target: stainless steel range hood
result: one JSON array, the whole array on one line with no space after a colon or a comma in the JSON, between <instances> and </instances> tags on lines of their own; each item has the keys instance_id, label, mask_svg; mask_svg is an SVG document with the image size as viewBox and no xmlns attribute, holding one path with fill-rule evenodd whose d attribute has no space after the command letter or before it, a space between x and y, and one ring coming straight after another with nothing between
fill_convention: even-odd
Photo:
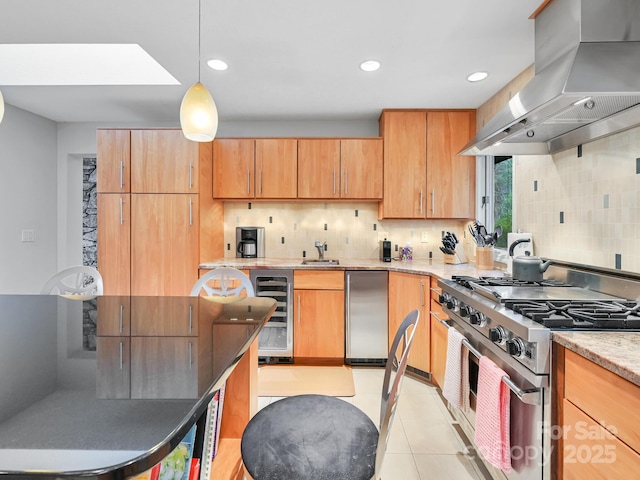
<instances>
[{"instance_id":1,"label":"stainless steel range hood","mask_svg":"<svg viewBox=\"0 0 640 480\"><path fill-rule=\"evenodd\" d=\"M523 89L511 98L508 104L489 121L472 141L463 148L459 155L506 155L555 153L636 126L640 124L640 0L552 0L535 19L535 76Z\"/></svg>"}]
</instances>

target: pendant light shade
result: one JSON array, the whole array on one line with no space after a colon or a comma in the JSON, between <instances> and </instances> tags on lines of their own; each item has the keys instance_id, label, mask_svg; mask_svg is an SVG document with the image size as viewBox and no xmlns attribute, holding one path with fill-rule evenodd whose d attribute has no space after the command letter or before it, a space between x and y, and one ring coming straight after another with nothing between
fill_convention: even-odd
<instances>
[{"instance_id":1,"label":"pendant light shade","mask_svg":"<svg viewBox=\"0 0 640 480\"><path fill-rule=\"evenodd\" d=\"M199 142L209 142L213 140L217 131L218 125L218 112L214 101L211 95L202 83L197 82L187 91L182 101L180 111L180 122L183 133L187 139Z\"/></svg>"},{"instance_id":2,"label":"pendant light shade","mask_svg":"<svg viewBox=\"0 0 640 480\"><path fill-rule=\"evenodd\" d=\"M0 123L1 123L3 118L5 109L3 97L1 90L0 93ZM217 124L217 121L216 122Z\"/></svg>"}]
</instances>

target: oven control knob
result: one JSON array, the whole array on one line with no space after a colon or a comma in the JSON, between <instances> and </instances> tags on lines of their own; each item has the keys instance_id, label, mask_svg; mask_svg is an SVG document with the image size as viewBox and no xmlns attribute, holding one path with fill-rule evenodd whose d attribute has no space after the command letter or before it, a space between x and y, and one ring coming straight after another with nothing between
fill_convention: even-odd
<instances>
[{"instance_id":1,"label":"oven control knob","mask_svg":"<svg viewBox=\"0 0 640 480\"><path fill-rule=\"evenodd\" d=\"M450 295L446 293L441 293L438 298L438 302L442 305L443 304L445 304L450 297Z\"/></svg>"},{"instance_id":2,"label":"oven control knob","mask_svg":"<svg viewBox=\"0 0 640 480\"><path fill-rule=\"evenodd\" d=\"M497 344L504 344L506 340L507 335L505 329L501 326L489 329L489 336L490 340Z\"/></svg>"},{"instance_id":3,"label":"oven control knob","mask_svg":"<svg viewBox=\"0 0 640 480\"><path fill-rule=\"evenodd\" d=\"M471 315L474 310L469 306L463 304L460 308L460 315L463 317L467 317Z\"/></svg>"},{"instance_id":4,"label":"oven control knob","mask_svg":"<svg viewBox=\"0 0 640 480\"><path fill-rule=\"evenodd\" d=\"M482 327L486 325L487 319L486 321L486 316L480 312L476 311L472 313L471 313L469 318L472 325L477 325Z\"/></svg>"},{"instance_id":5,"label":"oven control knob","mask_svg":"<svg viewBox=\"0 0 640 480\"><path fill-rule=\"evenodd\" d=\"M506 342L507 350L509 354L515 357L521 358L524 356L525 350L524 342L519 338L514 338Z\"/></svg>"},{"instance_id":6,"label":"oven control knob","mask_svg":"<svg viewBox=\"0 0 640 480\"><path fill-rule=\"evenodd\" d=\"M446 302L446 307L451 310L455 310L458 307L459 303L458 299L454 297L450 297Z\"/></svg>"}]
</instances>

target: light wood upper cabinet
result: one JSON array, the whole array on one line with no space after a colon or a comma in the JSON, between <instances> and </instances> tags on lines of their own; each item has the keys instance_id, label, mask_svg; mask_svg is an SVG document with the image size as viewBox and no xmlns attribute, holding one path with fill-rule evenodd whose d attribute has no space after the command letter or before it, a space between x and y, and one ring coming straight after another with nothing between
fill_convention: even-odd
<instances>
[{"instance_id":1,"label":"light wood upper cabinet","mask_svg":"<svg viewBox=\"0 0 640 480\"><path fill-rule=\"evenodd\" d=\"M197 195L173 194L132 194L131 231L131 295L189 295L191 289L198 277L199 250L198 246L199 232L199 212Z\"/></svg>"},{"instance_id":2,"label":"light wood upper cabinet","mask_svg":"<svg viewBox=\"0 0 640 480\"><path fill-rule=\"evenodd\" d=\"M255 198L297 198L297 139L287 138L276 138L272 139L255 139Z\"/></svg>"},{"instance_id":3,"label":"light wood upper cabinet","mask_svg":"<svg viewBox=\"0 0 640 480\"><path fill-rule=\"evenodd\" d=\"M413 218L417 219L438 218L473 218L475 214L475 157L458 157L457 153L475 132L475 110L436 111L412 111L384 111L381 117L380 129L384 139L384 198L379 211L380 218Z\"/></svg>"},{"instance_id":4,"label":"light wood upper cabinet","mask_svg":"<svg viewBox=\"0 0 640 480\"><path fill-rule=\"evenodd\" d=\"M298 198L311 198L334 199L340 198L340 139L326 139L298 139Z\"/></svg>"},{"instance_id":5,"label":"light wood upper cabinet","mask_svg":"<svg viewBox=\"0 0 640 480\"><path fill-rule=\"evenodd\" d=\"M105 295L129 295L130 291L131 233L131 194L99 193L97 200L97 267L103 279Z\"/></svg>"},{"instance_id":6,"label":"light wood upper cabinet","mask_svg":"<svg viewBox=\"0 0 640 480\"><path fill-rule=\"evenodd\" d=\"M255 197L255 139L216 139L213 143L213 198L242 199Z\"/></svg>"},{"instance_id":7,"label":"light wood upper cabinet","mask_svg":"<svg viewBox=\"0 0 640 480\"><path fill-rule=\"evenodd\" d=\"M426 162L426 143L427 127L426 116L424 112L404 111L402 112L383 112L380 125L381 133L384 139L384 199L381 205L381 218L425 218Z\"/></svg>"},{"instance_id":8,"label":"light wood upper cabinet","mask_svg":"<svg viewBox=\"0 0 640 480\"><path fill-rule=\"evenodd\" d=\"M136 193L198 193L199 180L198 169L198 163L199 143L187 140L180 130L131 130L131 192Z\"/></svg>"},{"instance_id":9,"label":"light wood upper cabinet","mask_svg":"<svg viewBox=\"0 0 640 480\"><path fill-rule=\"evenodd\" d=\"M475 183L476 161L475 157L469 156L457 156L457 152L462 149L475 132L475 115L466 111L436 111L427 113L427 218L475 218L475 197L476 187Z\"/></svg>"},{"instance_id":10,"label":"light wood upper cabinet","mask_svg":"<svg viewBox=\"0 0 640 480\"><path fill-rule=\"evenodd\" d=\"M369 139L341 139L341 198L362 199L381 199L383 195L383 140L379 137Z\"/></svg>"},{"instance_id":11,"label":"light wood upper cabinet","mask_svg":"<svg viewBox=\"0 0 640 480\"><path fill-rule=\"evenodd\" d=\"M131 147L130 130L97 130L97 191L101 193L123 193L131 191L130 178L130 170L131 166L130 159Z\"/></svg>"}]
</instances>

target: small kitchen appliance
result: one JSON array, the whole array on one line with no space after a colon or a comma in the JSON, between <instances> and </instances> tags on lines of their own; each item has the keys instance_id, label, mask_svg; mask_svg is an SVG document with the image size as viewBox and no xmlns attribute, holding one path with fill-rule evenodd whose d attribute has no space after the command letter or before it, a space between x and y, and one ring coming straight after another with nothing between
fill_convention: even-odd
<instances>
[{"instance_id":1,"label":"small kitchen appliance","mask_svg":"<svg viewBox=\"0 0 640 480\"><path fill-rule=\"evenodd\" d=\"M380 260L384 262L391 262L391 242L387 240L381 240L380 243L379 249L380 253Z\"/></svg>"},{"instance_id":2,"label":"small kitchen appliance","mask_svg":"<svg viewBox=\"0 0 640 480\"><path fill-rule=\"evenodd\" d=\"M264 227L254 227L249 226L245 227L236 227L236 258L260 258L264 257Z\"/></svg>"}]
</instances>

